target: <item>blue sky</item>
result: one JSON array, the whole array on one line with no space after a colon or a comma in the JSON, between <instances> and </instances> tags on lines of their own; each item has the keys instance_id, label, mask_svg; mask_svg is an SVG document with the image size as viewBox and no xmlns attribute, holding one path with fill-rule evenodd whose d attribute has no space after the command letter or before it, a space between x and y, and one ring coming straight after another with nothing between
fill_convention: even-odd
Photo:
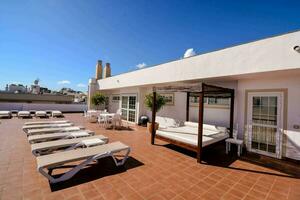
<instances>
[{"instance_id":1,"label":"blue sky","mask_svg":"<svg viewBox=\"0 0 300 200\"><path fill-rule=\"evenodd\" d=\"M98 59L111 63L113 75L136 69L138 64L144 63L149 66L181 58L187 49L193 48L198 54L278 34L300 29L300 19L299 15L300 1L253 1L197 1L153 0L149 1L135 0L104 0L80 0L26 0L22 1L6 0L0 0L0 89L4 89L5 84L15 82L30 85L35 78L40 78L42 86L47 86L52 89L59 89L64 86L85 91L88 79L95 75L95 66Z\"/></svg>"}]
</instances>

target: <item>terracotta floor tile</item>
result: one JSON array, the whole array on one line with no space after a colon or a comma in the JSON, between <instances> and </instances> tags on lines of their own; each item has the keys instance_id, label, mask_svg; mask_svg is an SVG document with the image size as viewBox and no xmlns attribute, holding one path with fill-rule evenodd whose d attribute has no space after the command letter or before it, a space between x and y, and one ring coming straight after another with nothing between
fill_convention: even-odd
<instances>
[{"instance_id":1,"label":"terracotta floor tile","mask_svg":"<svg viewBox=\"0 0 300 200\"><path fill-rule=\"evenodd\" d=\"M95 189L91 189L93 190L87 190L89 191L82 192L82 195L87 199L91 199L95 197L100 196L100 193Z\"/></svg>"},{"instance_id":2,"label":"terracotta floor tile","mask_svg":"<svg viewBox=\"0 0 300 200\"><path fill-rule=\"evenodd\" d=\"M186 200L193 200L197 198L198 196L191 191L189 190L187 191L186 191L180 194L180 196Z\"/></svg>"},{"instance_id":3,"label":"terracotta floor tile","mask_svg":"<svg viewBox=\"0 0 300 200\"><path fill-rule=\"evenodd\" d=\"M247 194L249 195L256 198L261 199L262 199L266 198L267 194L268 193L264 193L253 189Z\"/></svg>"},{"instance_id":4,"label":"terracotta floor tile","mask_svg":"<svg viewBox=\"0 0 300 200\"><path fill-rule=\"evenodd\" d=\"M244 190L241 191L234 188L230 190L229 189L228 193L235 196L239 198L244 198L246 196L247 192L248 191L242 191Z\"/></svg>"},{"instance_id":5,"label":"terracotta floor tile","mask_svg":"<svg viewBox=\"0 0 300 200\"><path fill-rule=\"evenodd\" d=\"M183 150L178 151L165 146L165 142L158 140L154 141L159 145L150 145L150 136L144 127L133 126L133 131L122 130L122 131L104 129L97 124L90 123L79 114L66 114L66 118L78 125L84 126L88 129L109 137L110 141L120 141L132 147L130 158L124 167L117 168L108 161L103 161L102 166L97 169L90 168L91 173L83 176L78 175L66 185L56 186L51 186L45 177L38 173L36 169L36 159L31 153L30 146L21 128L25 121L32 121L36 119L20 119L2 120L0 132L0 199L18 199L26 200L41 199L45 200L50 199L63 199L84 200L89 199L112 200L117 199L121 200L170 199L174 200L199 199L255 199L278 198L296 200L300 199L300 180L291 178L280 172L241 160L235 160L225 167L216 166L212 164L198 164L193 156ZM221 145L221 150L217 150L208 157L212 157L217 153L221 152L220 156L228 156L222 151L226 148ZM63 172L67 169L57 169L55 173ZM8 130L11 134L5 134Z\"/></svg>"},{"instance_id":6,"label":"terracotta floor tile","mask_svg":"<svg viewBox=\"0 0 300 200\"><path fill-rule=\"evenodd\" d=\"M85 200L85 199L82 195L78 194L75 194L75 195L67 197L67 198L64 199L68 200Z\"/></svg>"}]
</instances>

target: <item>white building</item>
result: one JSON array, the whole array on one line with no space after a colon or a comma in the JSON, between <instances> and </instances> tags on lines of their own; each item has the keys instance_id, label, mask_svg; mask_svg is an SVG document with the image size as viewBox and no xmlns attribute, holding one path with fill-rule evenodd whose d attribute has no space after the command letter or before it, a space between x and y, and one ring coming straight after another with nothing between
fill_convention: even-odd
<instances>
[{"instance_id":1,"label":"white building","mask_svg":"<svg viewBox=\"0 0 300 200\"><path fill-rule=\"evenodd\" d=\"M152 88L156 86L180 84L199 83L203 82L213 85L235 89L234 127L238 127L238 137L243 138L248 145L247 150L254 152L278 158L288 158L300 160L300 44L300 31L294 32L219 50L142 69L110 77L106 75L102 79L102 63L97 65L97 74L95 79L90 79L89 86L89 98L95 91L101 91L109 97L109 111L114 112L121 107L124 119L136 123L140 115L147 115L151 118L151 112L144 107L144 98L145 94L152 92ZM229 101L225 99L215 99L211 98L206 100L204 111L204 123L229 127ZM184 121L186 120L186 111L187 97L186 93L176 92L164 95L174 99L156 115L169 117ZM189 121L198 121L197 98L190 97Z\"/></svg>"}]
</instances>

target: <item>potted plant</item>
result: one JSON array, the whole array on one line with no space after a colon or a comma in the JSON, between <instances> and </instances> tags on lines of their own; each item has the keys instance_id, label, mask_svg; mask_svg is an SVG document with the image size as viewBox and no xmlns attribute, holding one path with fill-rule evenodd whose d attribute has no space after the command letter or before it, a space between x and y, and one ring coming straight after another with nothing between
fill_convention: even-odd
<instances>
[{"instance_id":1,"label":"potted plant","mask_svg":"<svg viewBox=\"0 0 300 200\"><path fill-rule=\"evenodd\" d=\"M105 95L99 92L95 93L91 98L91 102L95 107L96 105L97 111L100 107L100 106L104 104L105 102Z\"/></svg>"},{"instance_id":2,"label":"potted plant","mask_svg":"<svg viewBox=\"0 0 300 200\"><path fill-rule=\"evenodd\" d=\"M105 102L105 95L99 92L95 93L91 98L91 102L93 106L94 105L95 106L97 110L99 110L101 105L103 105ZM95 122L93 123L97 122L97 118L93 117L90 120L90 122Z\"/></svg>"},{"instance_id":3,"label":"potted plant","mask_svg":"<svg viewBox=\"0 0 300 200\"><path fill-rule=\"evenodd\" d=\"M158 112L166 103L165 98L162 96L158 94L156 94L156 112ZM153 101L153 94L151 93L146 95L145 96L145 101L144 101L147 108L151 111L152 111ZM147 124L147 129L150 134L152 131L152 124L153 123L149 122ZM155 123L155 130L157 130L159 126L159 125L156 121Z\"/></svg>"}]
</instances>

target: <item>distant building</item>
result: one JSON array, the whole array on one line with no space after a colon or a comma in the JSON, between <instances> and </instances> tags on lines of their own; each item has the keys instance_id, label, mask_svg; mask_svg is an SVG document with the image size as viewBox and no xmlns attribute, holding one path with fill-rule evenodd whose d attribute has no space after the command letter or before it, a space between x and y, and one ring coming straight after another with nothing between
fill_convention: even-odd
<instances>
[{"instance_id":1,"label":"distant building","mask_svg":"<svg viewBox=\"0 0 300 200\"><path fill-rule=\"evenodd\" d=\"M40 94L20 93L7 93L4 92L0 93L0 102L14 102L33 103L51 103L66 104L70 104L74 102L74 97L72 96L65 95L45 94Z\"/></svg>"},{"instance_id":2,"label":"distant building","mask_svg":"<svg viewBox=\"0 0 300 200\"><path fill-rule=\"evenodd\" d=\"M41 87L39 84L39 79L36 79L30 88L21 84L14 84L6 85L5 91L0 91L0 102L13 102L36 103L57 103L61 104L82 103L86 103L86 94L80 91L76 91L70 88L63 88L59 91L52 91L45 87Z\"/></svg>"},{"instance_id":3,"label":"distant building","mask_svg":"<svg viewBox=\"0 0 300 200\"><path fill-rule=\"evenodd\" d=\"M73 96L74 98L74 102L77 103L81 103L86 102L87 96L87 95L80 91L76 91L70 88L62 88L59 92L64 95L66 95Z\"/></svg>"},{"instance_id":4,"label":"distant building","mask_svg":"<svg viewBox=\"0 0 300 200\"><path fill-rule=\"evenodd\" d=\"M28 87L21 84L14 84L6 85L5 91L0 91L0 102L13 102L34 103L47 103L70 104L74 102L74 96L72 95L64 95L61 93L51 93L52 91L45 87L40 87L39 83L39 79L36 79L29 89Z\"/></svg>"},{"instance_id":5,"label":"distant building","mask_svg":"<svg viewBox=\"0 0 300 200\"><path fill-rule=\"evenodd\" d=\"M33 85L31 85L31 89L30 93L35 94L40 94L40 92L39 79L37 79L35 80Z\"/></svg>"},{"instance_id":6,"label":"distant building","mask_svg":"<svg viewBox=\"0 0 300 200\"><path fill-rule=\"evenodd\" d=\"M24 85L20 84L12 84L8 85L7 83L5 91L11 93L27 93L27 86L25 87Z\"/></svg>"}]
</instances>

